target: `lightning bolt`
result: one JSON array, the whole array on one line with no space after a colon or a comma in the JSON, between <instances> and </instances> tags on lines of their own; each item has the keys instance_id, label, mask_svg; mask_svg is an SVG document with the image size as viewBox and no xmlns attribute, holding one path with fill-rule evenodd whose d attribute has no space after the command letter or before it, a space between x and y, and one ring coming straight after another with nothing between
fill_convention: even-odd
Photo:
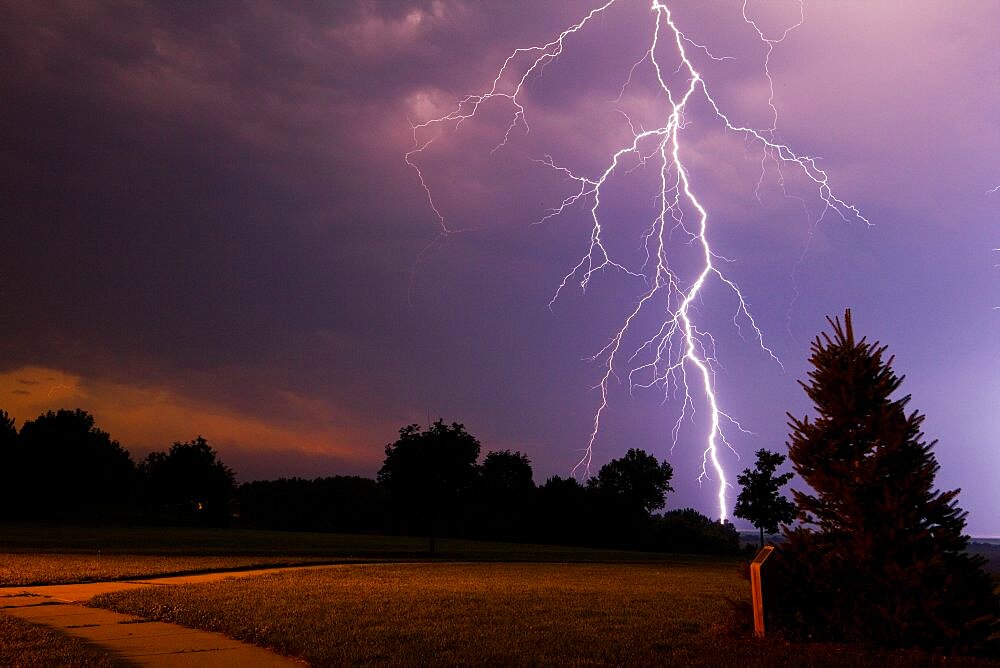
<instances>
[{"instance_id":1,"label":"lightning bolt","mask_svg":"<svg viewBox=\"0 0 1000 668\"><path fill-rule=\"evenodd\" d=\"M869 222L856 207L837 197L816 157L797 152L777 138L778 115L769 63L775 47L806 20L800 1L798 22L770 38L753 19L749 0L742 2L742 17L764 47L763 73L769 88L770 126L757 128L735 121L712 96L710 84L696 66L693 52L717 62L731 57L716 55L681 31L666 1L654 0L649 4L651 34L646 52L628 73L619 100L639 68L650 67L663 105L662 120L654 129L637 128L623 111L632 138L611 152L603 170L588 176L546 155L535 161L575 184L572 192L535 222L542 223L559 216L575 205L586 207L591 225L589 245L577 264L566 273L549 302L550 308L571 285L585 292L596 274L611 270L644 282L632 308L603 348L590 359L601 364L602 373L594 388L600 395L585 448L572 473L589 475L603 416L609 409L609 387L626 368L629 390L655 388L681 406L671 432L673 450L685 419L693 423L697 405L706 407L708 416L699 480L716 482L719 519L728 518L727 488L731 487L719 456L722 446L737 454L726 434L732 429L751 434L720 405L716 390L717 359L715 337L698 325L697 310L707 285L720 284L735 297L734 327L741 336L747 331L763 353L780 365L753 316L742 290L721 269L727 260L713 250L709 235L711 215L685 160L685 131L692 100L707 104L708 114L727 132L737 134L761 152L761 176L754 193L756 197L769 165L774 167L784 195L805 201L785 191L785 171L797 171L813 189L821 209L812 227L832 211L845 221ZM616 4L635 0L610 0L594 8L547 43L515 49L503 62L488 89L461 99L450 113L411 126L413 143L404 160L415 172L444 236L452 233L419 164L420 154L445 133L476 117L486 104L503 103L511 109L510 120L493 151L504 148L518 129L529 132L526 83L540 77L545 66L563 53L568 41ZM637 268L615 258L605 244L604 194L611 175L628 173L638 165L657 168L656 215L641 238L646 260ZM677 248L695 248L699 268L682 274L671 260ZM655 313L659 326L648 336L637 331L648 313Z\"/></svg>"}]
</instances>

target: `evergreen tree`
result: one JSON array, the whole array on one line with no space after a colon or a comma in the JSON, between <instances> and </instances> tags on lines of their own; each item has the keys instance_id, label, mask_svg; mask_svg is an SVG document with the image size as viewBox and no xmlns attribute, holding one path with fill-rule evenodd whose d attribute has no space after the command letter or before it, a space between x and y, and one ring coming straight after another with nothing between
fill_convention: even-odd
<instances>
[{"instance_id":1,"label":"evergreen tree","mask_svg":"<svg viewBox=\"0 0 1000 668\"><path fill-rule=\"evenodd\" d=\"M735 505L734 514L751 522L760 532L760 547L763 548L765 531L768 535L777 534L780 524L789 524L795 517L795 506L781 494L780 489L790 481L794 474L786 473L776 476L775 471L786 460L785 456L761 448L756 454L755 469L747 469L736 479L742 488Z\"/></svg>"},{"instance_id":2,"label":"evergreen tree","mask_svg":"<svg viewBox=\"0 0 1000 668\"><path fill-rule=\"evenodd\" d=\"M944 651L984 650L997 623L998 601L981 559L966 554L965 515L955 502L959 490L942 492L933 488L938 466L932 450L935 442L925 443L920 427L924 417L917 412L905 413L910 397L890 398L904 380L892 371L893 358L884 359L886 346L855 339L849 309L843 321L829 319L834 335L824 333L813 342L809 383L800 382L815 406L816 418L790 416L789 456L796 472L813 492L793 491L804 525L787 533L775 587L769 588L784 620L807 637L891 645L917 645Z\"/></svg>"}]
</instances>

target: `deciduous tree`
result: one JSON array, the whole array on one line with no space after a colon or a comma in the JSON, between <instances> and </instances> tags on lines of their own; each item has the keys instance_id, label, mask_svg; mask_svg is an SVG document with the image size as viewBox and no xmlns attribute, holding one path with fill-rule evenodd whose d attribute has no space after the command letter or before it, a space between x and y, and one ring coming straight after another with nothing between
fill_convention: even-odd
<instances>
[{"instance_id":1,"label":"deciduous tree","mask_svg":"<svg viewBox=\"0 0 1000 668\"><path fill-rule=\"evenodd\" d=\"M171 520L198 523L217 524L226 522L230 514L230 504L235 492L235 476L232 470L219 459L216 451L199 435L194 441L183 443L174 443L168 452L151 452L141 464L148 501L156 512Z\"/></svg>"},{"instance_id":2,"label":"deciduous tree","mask_svg":"<svg viewBox=\"0 0 1000 668\"><path fill-rule=\"evenodd\" d=\"M18 436L19 468L18 474L25 483L24 512L75 518L104 519L111 513L126 510L133 500L136 479L134 464L127 450L96 426L94 417L85 410L61 410L46 412L34 420L25 422Z\"/></svg>"},{"instance_id":3,"label":"deciduous tree","mask_svg":"<svg viewBox=\"0 0 1000 668\"><path fill-rule=\"evenodd\" d=\"M795 506L781 494L781 488L791 480L793 473L786 473L775 476L776 469L786 460L785 456L761 448L756 454L755 469L746 469L736 479L742 488L735 505L734 514L751 522L760 532L760 547L763 548L765 531L768 535L776 534L779 530L779 524L787 524L795 518Z\"/></svg>"},{"instance_id":4,"label":"deciduous tree","mask_svg":"<svg viewBox=\"0 0 1000 668\"><path fill-rule=\"evenodd\" d=\"M673 473L671 465L665 461L661 463L653 456L640 449L630 449L623 457L611 460L600 469L595 477L588 480L587 486L595 512L593 527L605 540L623 547L638 546L647 532L651 511L664 507L666 493L673 490L669 483Z\"/></svg>"},{"instance_id":5,"label":"deciduous tree","mask_svg":"<svg viewBox=\"0 0 1000 668\"><path fill-rule=\"evenodd\" d=\"M666 493L674 490L669 484L673 474L672 466L666 461L660 462L653 456L640 449L632 448L623 457L611 460L600 469L597 475L588 482L588 486L598 492L615 498L628 509L648 515L653 511L664 507Z\"/></svg>"},{"instance_id":6,"label":"deciduous tree","mask_svg":"<svg viewBox=\"0 0 1000 668\"><path fill-rule=\"evenodd\" d=\"M429 537L430 552L434 553L437 534L448 520L453 516L459 501L472 485L476 475L476 464L480 451L480 442L465 430L464 425L457 423L446 425L441 418L425 430L415 424L400 428L398 439L385 447L386 458L377 476L378 482L386 487L394 497L398 511L410 514Z\"/></svg>"},{"instance_id":7,"label":"deciduous tree","mask_svg":"<svg viewBox=\"0 0 1000 668\"><path fill-rule=\"evenodd\" d=\"M512 539L523 538L528 532L528 514L534 511L532 507L536 490L530 459L522 453L504 450L488 452L479 466L473 492L471 527L475 533L493 538Z\"/></svg>"}]
</instances>

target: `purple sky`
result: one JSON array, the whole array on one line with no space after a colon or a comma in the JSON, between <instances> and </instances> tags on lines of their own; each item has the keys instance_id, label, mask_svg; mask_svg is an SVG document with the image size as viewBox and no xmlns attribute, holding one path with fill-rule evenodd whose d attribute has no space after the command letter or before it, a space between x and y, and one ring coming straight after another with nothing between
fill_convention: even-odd
<instances>
[{"instance_id":1,"label":"purple sky","mask_svg":"<svg viewBox=\"0 0 1000 668\"><path fill-rule=\"evenodd\" d=\"M595 278L585 294L571 288L548 310L555 288L586 250L591 229L583 206L537 227L531 224L573 190L571 184L531 161L546 154L591 176L630 132L618 108L640 123L666 113L643 67L617 103L631 64L646 50L653 25L646 0L623 0L577 36L526 90L529 134L520 127L497 153L511 109L499 102L436 141L419 161L449 225L465 229L415 262L439 229L415 174L402 160L411 143L409 124L447 113L459 97L485 89L512 49L547 41L597 4L580 1L341 1L303 5L128 2L0 4L0 195L4 243L0 263L0 404L22 421L50 408L82 406L138 457L202 433L245 480L289 475L374 474L400 425L437 418L464 422L487 450L513 448L531 456L538 480L570 471L588 439L601 367L586 359L602 349L642 290L633 279L611 271ZM711 214L709 234L784 370L732 326L733 297L717 285L706 288L695 317L717 337L719 401L756 436L730 435L743 460L723 454L731 475L746 467L760 446L784 451L786 410L802 416L810 407L796 380L805 377L809 342L825 325L824 316L852 307L857 331L887 344L938 453L941 488L960 487L972 534L1000 536L1000 313L999 224L1000 142L1000 4L972 2L807 2L804 22L771 55L780 141L820 160L837 194L863 211L873 226L828 215L806 246L819 206L813 192L789 172L785 198L770 166L761 182L760 151L693 105L684 139L693 184ZM714 484L697 485L703 412L683 428L672 454L670 430L679 409L661 393L612 384L594 465L638 446L674 463L676 491L667 502L714 514ZM733 2L672 2L678 26L727 62L695 56L718 101L737 121L765 127L770 123L762 45ZM642 169L619 178L605 213L610 245L631 263L654 202ZM751 13L771 36L797 20L797 3L751 2Z\"/></svg>"}]
</instances>

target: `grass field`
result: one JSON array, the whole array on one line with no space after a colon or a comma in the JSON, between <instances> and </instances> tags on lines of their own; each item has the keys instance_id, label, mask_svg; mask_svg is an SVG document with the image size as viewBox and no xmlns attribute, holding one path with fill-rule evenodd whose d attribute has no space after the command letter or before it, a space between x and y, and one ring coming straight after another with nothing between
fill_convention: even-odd
<instances>
[{"instance_id":1,"label":"grass field","mask_svg":"<svg viewBox=\"0 0 1000 668\"><path fill-rule=\"evenodd\" d=\"M109 580L267 565L372 561L413 561L428 559L426 538L392 536L159 527L112 528L66 527L0 527L0 586ZM438 542L437 561L676 562L685 558L674 555L556 546L511 544L445 539Z\"/></svg>"},{"instance_id":2,"label":"grass field","mask_svg":"<svg viewBox=\"0 0 1000 668\"><path fill-rule=\"evenodd\" d=\"M704 632L725 635L725 620L734 618L727 599L746 600L746 587L732 564L709 563L697 565L541 564L382 564L338 566L316 571L153 591L135 591L99 598L93 604L125 612L220 632L322 665L366 663L455 664L655 663L665 661L688 664L700 654L705 643Z\"/></svg>"},{"instance_id":3,"label":"grass field","mask_svg":"<svg viewBox=\"0 0 1000 668\"><path fill-rule=\"evenodd\" d=\"M303 557L297 558L271 557L173 556L122 554L99 554L55 553L41 554L7 553L0 555L0 586L50 584L132 579L152 576L299 564L316 562L329 563L328 559Z\"/></svg>"},{"instance_id":4,"label":"grass field","mask_svg":"<svg viewBox=\"0 0 1000 668\"><path fill-rule=\"evenodd\" d=\"M159 587L104 596L94 603L124 612L223 633L322 665L356 663L439 664L585 664L729 665L902 666L921 665L998 666L995 662L933 657L911 652L872 651L850 646L788 644L775 637L755 641L750 629L748 582L739 576L737 559L451 540L440 540L438 557L429 560L422 538L207 529L149 528L41 528L0 526L0 584L73 582L221 569L252 565L324 562L340 563L325 569L192 586ZM113 665L113 658L89 646L0 614L0 665Z\"/></svg>"},{"instance_id":5,"label":"grass field","mask_svg":"<svg viewBox=\"0 0 1000 668\"><path fill-rule=\"evenodd\" d=\"M100 596L92 604L131 614L219 632L319 665L368 664L427 665L709 665L713 666L800 665L832 666L997 665L972 659L936 659L919 653L878 651L835 645L793 645L773 639L762 641L753 639L747 610L748 586L732 562L707 559L674 564L492 563L357 564L201 585L135 590Z\"/></svg>"}]
</instances>

